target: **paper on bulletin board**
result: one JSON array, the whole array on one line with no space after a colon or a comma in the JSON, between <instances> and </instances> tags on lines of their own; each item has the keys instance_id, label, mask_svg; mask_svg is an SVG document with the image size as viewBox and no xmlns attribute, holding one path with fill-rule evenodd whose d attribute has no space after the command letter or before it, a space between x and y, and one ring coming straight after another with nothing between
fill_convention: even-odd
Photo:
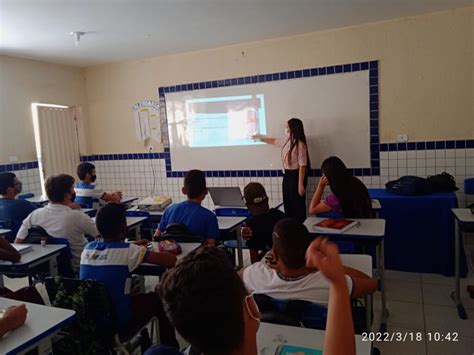
<instances>
[{"instance_id":1,"label":"paper on bulletin board","mask_svg":"<svg viewBox=\"0 0 474 355\"><path fill-rule=\"evenodd\" d=\"M161 129L159 117L159 104L156 102L151 100L147 100L135 104L133 108L136 134L137 139L141 141L145 141L151 139L159 143L162 141L161 133Z\"/></svg>"}]
</instances>

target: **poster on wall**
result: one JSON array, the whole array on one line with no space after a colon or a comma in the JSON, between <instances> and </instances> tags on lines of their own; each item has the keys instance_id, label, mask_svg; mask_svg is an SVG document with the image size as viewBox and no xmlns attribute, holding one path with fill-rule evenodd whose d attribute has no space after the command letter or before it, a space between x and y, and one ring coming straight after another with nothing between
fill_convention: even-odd
<instances>
[{"instance_id":1,"label":"poster on wall","mask_svg":"<svg viewBox=\"0 0 474 355\"><path fill-rule=\"evenodd\" d=\"M136 135L137 139L144 142L151 139L161 144L162 140L161 129L159 117L159 103L155 101L151 100L145 100L135 104L132 109L134 115L134 119Z\"/></svg>"}]
</instances>

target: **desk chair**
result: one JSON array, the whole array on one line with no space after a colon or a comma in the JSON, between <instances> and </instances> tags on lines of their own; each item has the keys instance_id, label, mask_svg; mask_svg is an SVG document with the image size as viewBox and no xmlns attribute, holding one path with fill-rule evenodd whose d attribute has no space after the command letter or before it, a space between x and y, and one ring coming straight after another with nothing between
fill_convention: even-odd
<instances>
[{"instance_id":1,"label":"desk chair","mask_svg":"<svg viewBox=\"0 0 474 355\"><path fill-rule=\"evenodd\" d=\"M8 241L12 243L14 240L18 231L20 228L22 223L20 222L1 220L0 221L0 229L9 229L12 231L4 236Z\"/></svg>"},{"instance_id":2,"label":"desk chair","mask_svg":"<svg viewBox=\"0 0 474 355\"><path fill-rule=\"evenodd\" d=\"M145 217L148 219L142 223L140 227L140 232L145 231L149 234L150 240L153 238L154 230L158 228L158 224L151 222L150 217L150 213L146 211L136 210L127 210L126 212L126 216L129 217Z\"/></svg>"},{"instance_id":3,"label":"desk chair","mask_svg":"<svg viewBox=\"0 0 474 355\"><path fill-rule=\"evenodd\" d=\"M49 278L44 281L52 306L76 310L76 321L64 330L68 334L52 347L55 352L66 353L105 353L116 352L120 354L132 354L140 345L139 335L151 322L151 334L155 336L156 341L159 342L158 321L155 317L150 317L146 322L119 334L116 327L116 319L115 308L105 287L102 283L92 280L82 280L63 278Z\"/></svg>"},{"instance_id":4,"label":"desk chair","mask_svg":"<svg viewBox=\"0 0 474 355\"><path fill-rule=\"evenodd\" d=\"M304 327L314 329L325 330L328 310L326 306L302 300L278 300L263 294L253 294L254 298L262 314L261 321L264 322L291 326ZM365 317L365 308L359 304L357 300L352 301L352 310L355 334L360 334L365 331L367 331Z\"/></svg>"},{"instance_id":5,"label":"desk chair","mask_svg":"<svg viewBox=\"0 0 474 355\"><path fill-rule=\"evenodd\" d=\"M466 206L470 205L469 204L469 195L474 195L474 178L469 178L464 180L464 192L466 196Z\"/></svg>"},{"instance_id":6,"label":"desk chair","mask_svg":"<svg viewBox=\"0 0 474 355\"><path fill-rule=\"evenodd\" d=\"M30 244L41 244L41 240L46 239L46 244L59 245L66 245L66 248L59 254L58 259L58 271L60 276L67 277L76 277L76 273L72 264L72 255L68 240L64 238L58 238L50 236L43 228L35 226L29 229L28 234L25 240L25 243ZM35 276L39 279L43 279L44 277L49 276L46 270L40 265L38 268L38 272Z\"/></svg>"},{"instance_id":7,"label":"desk chair","mask_svg":"<svg viewBox=\"0 0 474 355\"><path fill-rule=\"evenodd\" d=\"M215 212L216 216L233 217L249 217L250 213L248 209L243 207L233 207L235 208L229 207L219 207L215 209Z\"/></svg>"},{"instance_id":8,"label":"desk chair","mask_svg":"<svg viewBox=\"0 0 474 355\"><path fill-rule=\"evenodd\" d=\"M27 200L25 199L31 198L35 196L34 193L27 193L19 195L18 194L18 199Z\"/></svg>"}]
</instances>

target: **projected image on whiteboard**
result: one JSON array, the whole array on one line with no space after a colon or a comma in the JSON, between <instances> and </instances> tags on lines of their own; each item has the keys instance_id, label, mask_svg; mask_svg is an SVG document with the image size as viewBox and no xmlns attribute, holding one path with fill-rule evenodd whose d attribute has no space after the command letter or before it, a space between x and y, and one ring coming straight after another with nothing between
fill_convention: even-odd
<instances>
[{"instance_id":1,"label":"projected image on whiteboard","mask_svg":"<svg viewBox=\"0 0 474 355\"><path fill-rule=\"evenodd\" d=\"M255 95L246 95L189 99L185 101L184 120L180 121L185 125L184 132L184 146L195 148L204 147L217 147L251 145L263 144L250 138L256 133L266 134L265 110L263 93Z\"/></svg>"}]
</instances>

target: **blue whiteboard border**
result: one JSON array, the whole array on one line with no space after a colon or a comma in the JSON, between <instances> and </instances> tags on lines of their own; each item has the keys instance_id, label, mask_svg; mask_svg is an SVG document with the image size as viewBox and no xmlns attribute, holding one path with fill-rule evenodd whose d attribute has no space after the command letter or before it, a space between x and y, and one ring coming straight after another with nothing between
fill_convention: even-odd
<instances>
[{"instance_id":1,"label":"blue whiteboard border","mask_svg":"<svg viewBox=\"0 0 474 355\"><path fill-rule=\"evenodd\" d=\"M367 61L298 70L224 79L175 85L163 87L158 89L162 127L162 133L165 150L167 157L165 157L167 177L183 177L185 172L172 170L169 146L169 140L166 107L166 94L171 93L241 85L260 83L274 81L290 80L308 77L331 75L361 71L369 71L369 118L370 140L370 167L363 167L350 169L352 174L356 176L380 176L380 151L379 128L379 76L378 72L379 60ZM246 177L283 176L282 170L236 170L234 171L206 171L206 177ZM308 176L321 176L321 169L311 169Z\"/></svg>"}]
</instances>

